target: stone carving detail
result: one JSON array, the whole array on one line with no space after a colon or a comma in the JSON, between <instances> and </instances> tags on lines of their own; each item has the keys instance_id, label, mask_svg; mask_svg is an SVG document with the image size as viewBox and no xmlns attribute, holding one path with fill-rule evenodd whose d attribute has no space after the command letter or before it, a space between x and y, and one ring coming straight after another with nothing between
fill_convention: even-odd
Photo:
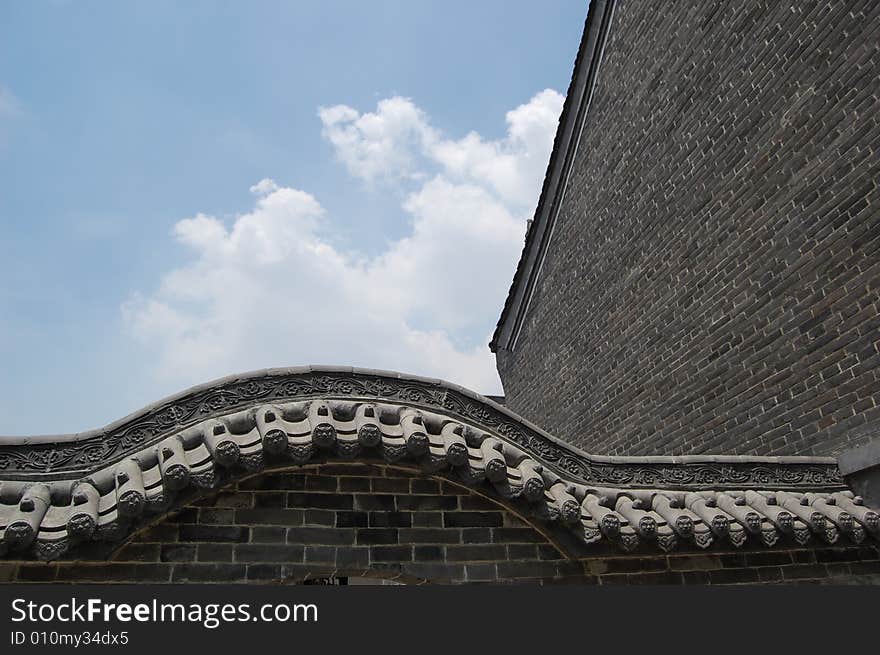
<instances>
[{"instance_id":1,"label":"stone carving detail","mask_svg":"<svg viewBox=\"0 0 880 655\"><path fill-rule=\"evenodd\" d=\"M730 463L694 462L671 464L639 460L604 463L556 441L493 405L438 382L385 375L374 372L305 369L301 370L256 373L251 376L222 380L210 387L197 388L144 411L124 423L79 441L38 444L16 444L0 447L0 474L27 480L33 473L50 480L55 474L67 476L92 470L97 465L118 460L175 432L210 418L262 403L275 403L315 398L334 399L364 399L402 403L433 410L440 410L495 432L568 478L587 484L645 488L662 487L676 488L765 487L826 489L845 487L834 463L818 462L774 464L745 460ZM305 461L312 455L310 444L291 454L295 460ZM237 456L223 445L221 459L232 462ZM320 439L332 440L334 436L327 431ZM405 454L395 447L394 452L401 457Z\"/></svg>"},{"instance_id":2,"label":"stone carving detail","mask_svg":"<svg viewBox=\"0 0 880 655\"><path fill-rule=\"evenodd\" d=\"M185 487L218 487L258 470L317 460L352 459L403 461L418 467L425 475L437 474L479 488L488 495L515 502L524 515L559 524L590 544L606 540L629 552L643 545L668 552L678 548L744 545L747 535L768 547L792 537L800 546L815 538L830 544L844 537L855 544L880 537L875 512L849 491L824 492L748 489L684 490L585 485L556 472L521 448L483 427L448 413L395 402L320 398L251 406L236 412L210 416L116 461L93 468L87 475L47 481L3 480L4 493L0 498L0 555L54 559L86 540L116 541L188 497ZM285 437L279 449L278 434Z\"/></svg>"}]
</instances>

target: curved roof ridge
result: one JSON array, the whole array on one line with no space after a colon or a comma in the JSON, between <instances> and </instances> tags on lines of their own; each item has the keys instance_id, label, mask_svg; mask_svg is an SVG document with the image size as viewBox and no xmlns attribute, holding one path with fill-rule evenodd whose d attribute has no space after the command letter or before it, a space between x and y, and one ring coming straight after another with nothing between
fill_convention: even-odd
<instances>
[{"instance_id":1,"label":"curved roof ridge","mask_svg":"<svg viewBox=\"0 0 880 655\"><path fill-rule=\"evenodd\" d=\"M783 487L839 488L844 486L834 458L707 455L630 457L591 455L559 439L500 404L459 385L439 379L371 369L318 365L297 367L264 369L219 378L167 397L99 429L74 434L14 437L0 444L0 480L49 480L88 472L121 459L207 419L275 403L337 399L397 404L443 413L500 436L548 466L578 482L588 484L625 484L640 487L697 488L720 484L736 487L759 484Z\"/></svg>"},{"instance_id":2,"label":"curved roof ridge","mask_svg":"<svg viewBox=\"0 0 880 655\"><path fill-rule=\"evenodd\" d=\"M766 477L770 467L757 467L758 475L701 481L708 484L677 489L656 472L637 480L619 476L620 468L610 466L611 478L584 481L566 461L525 441L504 422L489 430L474 419L487 417L479 411L464 419L458 397L441 408L425 409L392 398L318 398L283 401L264 397L239 410L199 416L199 420L110 461L96 460L84 476L74 470L54 479L0 479L0 557L54 559L87 541L117 542L198 496L258 473L330 461L415 465L425 475L457 480L498 501L511 503L543 524L568 528L583 546L605 541L630 553L642 544L666 552L676 549L739 548L748 542L762 546L832 544L843 538L855 544L880 537L880 514L847 489L819 489L809 475L799 487L783 490L785 468L778 478ZM681 470L673 467L672 482L681 482ZM342 378L342 388L352 390L351 378Z\"/></svg>"}]
</instances>

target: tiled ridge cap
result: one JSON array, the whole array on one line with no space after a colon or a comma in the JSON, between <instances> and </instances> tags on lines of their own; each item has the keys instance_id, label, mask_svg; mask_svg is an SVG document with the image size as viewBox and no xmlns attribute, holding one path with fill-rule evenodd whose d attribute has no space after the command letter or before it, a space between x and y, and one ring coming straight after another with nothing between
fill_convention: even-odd
<instances>
[{"instance_id":1,"label":"tiled ridge cap","mask_svg":"<svg viewBox=\"0 0 880 655\"><path fill-rule=\"evenodd\" d=\"M469 422L523 449L542 463L581 483L642 487L687 487L694 488L770 486L818 489L844 488L834 459L796 456L754 457L724 455L658 456L627 457L590 455L550 435L506 407L465 388L447 381L379 370L331 366L264 369L217 379L165 398L100 429L74 434L0 438L0 479L47 480L86 475L200 421L267 403L316 398L359 399L403 404L434 411Z\"/></svg>"},{"instance_id":2,"label":"tiled ridge cap","mask_svg":"<svg viewBox=\"0 0 880 655\"><path fill-rule=\"evenodd\" d=\"M584 547L605 541L627 552L640 548L665 552L675 549L739 548L748 542L763 546L837 543L841 538L857 544L880 537L880 515L848 491L783 490L767 488L684 490L618 487L582 484L553 469L498 434L440 412L432 412L404 404L330 398L264 404L199 421L90 474L46 481L0 480L0 557L53 559L91 541L118 542L152 520L185 504L196 489L215 489L263 470L329 459L415 464L427 475L450 477L517 506L536 520L569 528Z\"/></svg>"}]
</instances>

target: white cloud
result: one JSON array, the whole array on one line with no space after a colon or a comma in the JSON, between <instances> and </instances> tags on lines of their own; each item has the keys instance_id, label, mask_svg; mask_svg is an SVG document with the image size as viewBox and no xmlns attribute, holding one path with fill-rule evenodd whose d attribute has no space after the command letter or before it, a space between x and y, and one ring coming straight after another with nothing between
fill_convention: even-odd
<instances>
[{"instance_id":1,"label":"white cloud","mask_svg":"<svg viewBox=\"0 0 880 655\"><path fill-rule=\"evenodd\" d=\"M507 113L506 118L509 134L501 141L486 141L474 132L457 141L437 141L429 146L429 155L443 166L449 175L486 185L494 191L502 201L515 208L522 210L532 210L537 201L536 180L541 180L545 171L564 98L554 91L548 89L538 94L527 103Z\"/></svg>"},{"instance_id":2,"label":"white cloud","mask_svg":"<svg viewBox=\"0 0 880 655\"><path fill-rule=\"evenodd\" d=\"M342 105L319 110L325 135L350 173L367 183L392 182L410 186L402 207L411 218L411 232L375 257L363 258L336 248L326 237L332 226L317 198L266 178L250 187L256 197L254 207L228 225L215 217L201 214L177 222L173 237L193 251L189 263L164 275L154 294L135 294L122 308L131 336L155 352L156 372L164 380L182 386L235 371L274 366L314 363L366 366L442 377L489 394L500 390L492 356L486 345L505 297L522 244L526 219L536 201L555 129L561 97L548 90L507 114L508 134L500 141L488 141L473 133L459 140L449 140L429 125L426 115L408 99L396 98L381 101L374 113L363 114Z\"/></svg>"},{"instance_id":3,"label":"white cloud","mask_svg":"<svg viewBox=\"0 0 880 655\"><path fill-rule=\"evenodd\" d=\"M379 101L376 112L360 114L353 108L343 105L319 109L319 116L323 125L322 135L334 146L338 157L352 175L369 183L379 180L387 181L402 178L418 179L420 175L416 156L422 143L431 142L436 138L422 111L407 98L394 97Z\"/></svg>"},{"instance_id":4,"label":"white cloud","mask_svg":"<svg viewBox=\"0 0 880 655\"><path fill-rule=\"evenodd\" d=\"M278 186L273 179L264 178L254 185L249 188L250 192L256 195L265 195L273 192L278 189Z\"/></svg>"},{"instance_id":5,"label":"white cloud","mask_svg":"<svg viewBox=\"0 0 880 655\"><path fill-rule=\"evenodd\" d=\"M498 196L499 200L516 210L531 210L536 202L535 183L543 178L564 97L552 90L547 89L506 114L507 134L502 140L485 140L475 131L458 140L445 139L429 123L425 114L408 99L397 97L381 101L374 113L361 114L351 107L340 105L319 110L324 135L334 146L339 157L351 174L368 182L408 179L424 180L424 167L429 163L439 165L444 174L457 181L464 181L485 186Z\"/></svg>"}]
</instances>

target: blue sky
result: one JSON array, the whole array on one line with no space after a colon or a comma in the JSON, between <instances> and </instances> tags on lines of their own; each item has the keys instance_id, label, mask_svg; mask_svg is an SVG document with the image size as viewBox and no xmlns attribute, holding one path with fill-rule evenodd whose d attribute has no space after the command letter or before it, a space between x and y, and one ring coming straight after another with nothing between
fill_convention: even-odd
<instances>
[{"instance_id":1,"label":"blue sky","mask_svg":"<svg viewBox=\"0 0 880 655\"><path fill-rule=\"evenodd\" d=\"M154 2L5 2L0 8L0 434L69 432L100 426L170 393L217 376L261 367L321 363L371 366L444 377L489 394L500 390L486 343L499 313L535 202L586 13L586 2L544 2Z\"/></svg>"}]
</instances>

